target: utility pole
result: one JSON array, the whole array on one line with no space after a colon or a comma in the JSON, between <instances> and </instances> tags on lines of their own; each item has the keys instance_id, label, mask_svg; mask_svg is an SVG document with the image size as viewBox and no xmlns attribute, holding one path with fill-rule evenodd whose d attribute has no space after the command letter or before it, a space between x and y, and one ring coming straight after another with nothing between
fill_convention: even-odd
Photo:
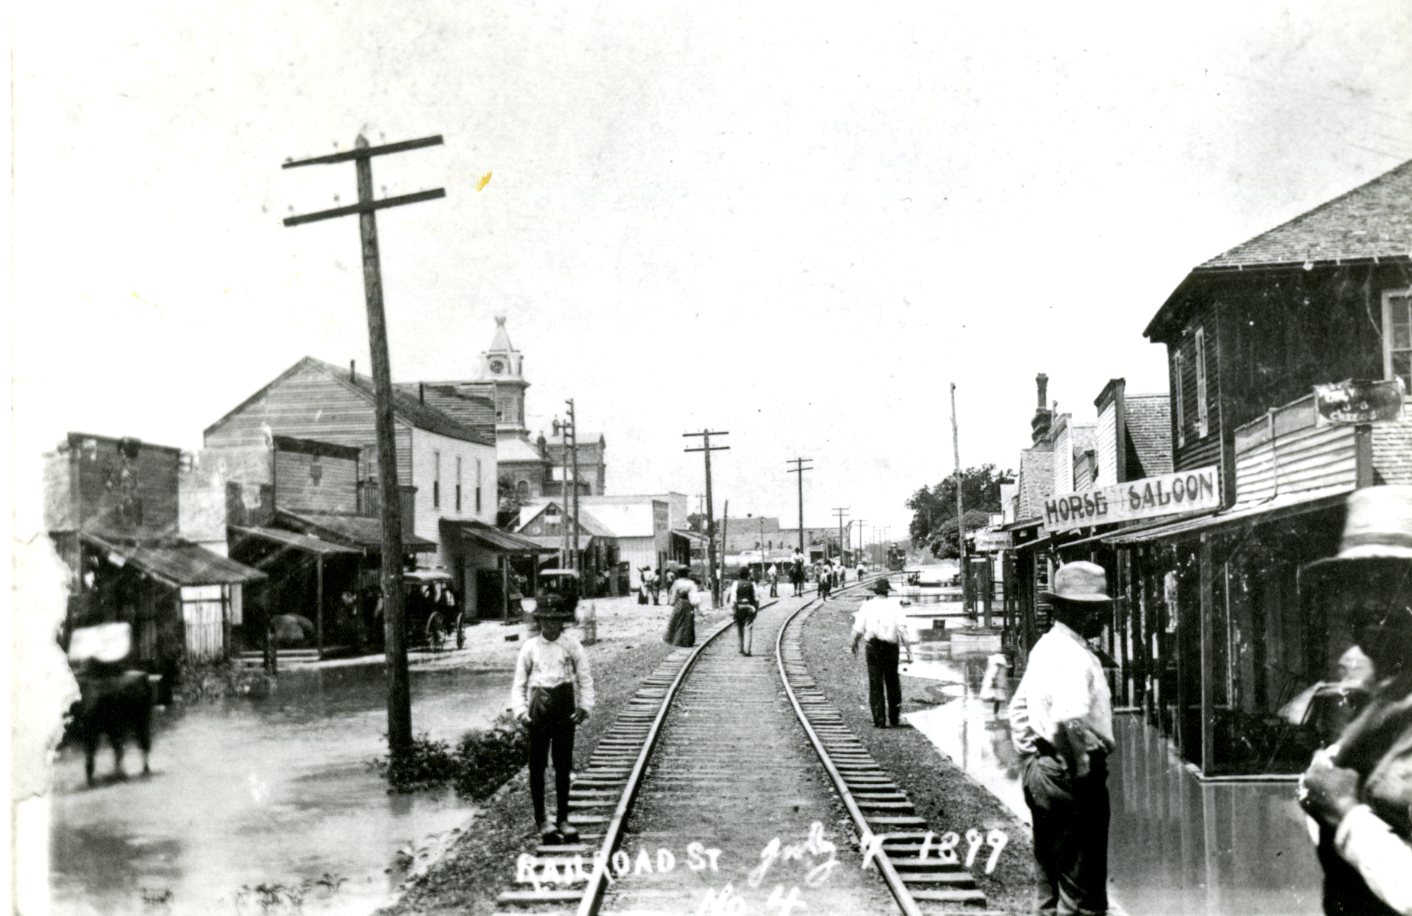
<instances>
[{"instance_id":1,"label":"utility pole","mask_svg":"<svg viewBox=\"0 0 1412 916\"><path fill-rule=\"evenodd\" d=\"M402 522L395 450L393 399L375 215L376 210L442 198L446 192L441 188L378 200L374 198L371 168L371 157L441 145L444 141L440 135L372 147L360 133L353 150L297 161L287 160L282 168L349 162L355 163L358 204L285 218L284 226L292 226L355 214L359 217L366 305L373 376L382 529L381 588L383 597L388 697L388 738L390 751L394 756L406 753L413 743L404 607Z\"/></svg>"},{"instance_id":2,"label":"utility pole","mask_svg":"<svg viewBox=\"0 0 1412 916\"><path fill-rule=\"evenodd\" d=\"M956 385L952 381L950 390L953 436L953 445L956 479L956 493L958 520L958 543L962 588L963 610L969 611L972 605L969 599L971 590L969 586L970 578L967 566L962 489L963 478L959 455L959 437L955 399Z\"/></svg>"},{"instance_id":3,"label":"utility pole","mask_svg":"<svg viewBox=\"0 0 1412 916\"><path fill-rule=\"evenodd\" d=\"M837 515L838 523L839 539L838 543L839 547L839 563L843 563L844 540L843 539L843 517L845 513L849 511L848 507L835 507L831 510Z\"/></svg>"},{"instance_id":4,"label":"utility pole","mask_svg":"<svg viewBox=\"0 0 1412 916\"><path fill-rule=\"evenodd\" d=\"M715 575L716 563L715 534L712 493L711 464L710 457L711 451L729 450L729 446L711 446L710 441L711 436L720 436L729 435L729 431L716 431L704 430L698 433L684 433L683 438L701 437L704 445L699 448L686 448L686 452L703 452L705 465L707 527L708 547L708 568L707 573L710 580L710 589L713 599L713 608L719 606L720 597Z\"/></svg>"},{"instance_id":5,"label":"utility pole","mask_svg":"<svg viewBox=\"0 0 1412 916\"><path fill-rule=\"evenodd\" d=\"M572 467L572 509L573 515L571 568L581 570L579 519L579 473L578 469L576 417L574 399L566 399L568 418L567 422L568 432L568 445Z\"/></svg>"},{"instance_id":6,"label":"utility pole","mask_svg":"<svg viewBox=\"0 0 1412 916\"><path fill-rule=\"evenodd\" d=\"M721 539L721 574L720 578L722 587L724 588L725 570L728 555L728 533L729 511L729 500L725 500L723 506L722 534Z\"/></svg>"},{"instance_id":7,"label":"utility pole","mask_svg":"<svg viewBox=\"0 0 1412 916\"><path fill-rule=\"evenodd\" d=\"M571 504L568 490L569 474L569 454L568 421L560 420L556 415L552 422L552 433L561 439L561 454L560 467L562 531L560 537L560 546L559 550L560 560L559 567L565 569L572 568L571 554Z\"/></svg>"},{"instance_id":8,"label":"utility pole","mask_svg":"<svg viewBox=\"0 0 1412 916\"><path fill-rule=\"evenodd\" d=\"M856 519L859 531L858 550L857 560L863 563L866 559L866 544L863 531L866 519Z\"/></svg>"},{"instance_id":9,"label":"utility pole","mask_svg":"<svg viewBox=\"0 0 1412 916\"><path fill-rule=\"evenodd\" d=\"M797 458L786 461L787 465L791 463L796 466L787 472L797 474L798 490L799 548L801 554L805 554L806 562L807 558L804 548L804 532L802 482L804 473L813 470L812 466L805 467L803 462L812 462L812 458Z\"/></svg>"}]
</instances>

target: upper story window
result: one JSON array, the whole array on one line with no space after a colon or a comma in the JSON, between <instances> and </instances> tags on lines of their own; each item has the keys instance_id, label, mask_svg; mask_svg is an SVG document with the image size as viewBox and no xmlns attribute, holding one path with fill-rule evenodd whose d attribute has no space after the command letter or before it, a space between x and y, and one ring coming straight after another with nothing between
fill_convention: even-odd
<instances>
[{"instance_id":1,"label":"upper story window","mask_svg":"<svg viewBox=\"0 0 1412 916\"><path fill-rule=\"evenodd\" d=\"M1177 445L1182 447L1185 443L1185 420L1184 397L1184 356L1179 348L1173 353L1173 406L1175 410L1175 424Z\"/></svg>"},{"instance_id":2,"label":"upper story window","mask_svg":"<svg viewBox=\"0 0 1412 916\"><path fill-rule=\"evenodd\" d=\"M1194 334L1194 357L1196 380L1196 394L1197 438L1203 438L1207 436L1209 432L1207 394L1206 353L1204 327L1197 327Z\"/></svg>"},{"instance_id":3,"label":"upper story window","mask_svg":"<svg viewBox=\"0 0 1412 916\"><path fill-rule=\"evenodd\" d=\"M1384 377L1389 379L1398 378L1402 380L1405 391L1412 393L1412 289L1387 291L1382 296Z\"/></svg>"}]
</instances>

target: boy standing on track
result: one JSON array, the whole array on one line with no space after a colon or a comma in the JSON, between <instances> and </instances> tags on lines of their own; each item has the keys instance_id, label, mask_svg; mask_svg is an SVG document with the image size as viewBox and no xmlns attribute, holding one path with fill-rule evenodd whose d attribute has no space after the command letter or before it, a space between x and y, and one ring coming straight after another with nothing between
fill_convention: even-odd
<instances>
[{"instance_id":1,"label":"boy standing on track","mask_svg":"<svg viewBox=\"0 0 1412 916\"><path fill-rule=\"evenodd\" d=\"M727 602L734 608L734 616L739 638L739 651L741 655L748 656L752 655L753 637L753 625L758 609L759 603L749 568L745 567L740 570L738 579L731 587Z\"/></svg>"},{"instance_id":2,"label":"boy standing on track","mask_svg":"<svg viewBox=\"0 0 1412 916\"><path fill-rule=\"evenodd\" d=\"M569 789L576 726L588 718L596 700L588 656L576 638L563 632L565 624L573 619L572 611L565 611L546 601L533 611L541 633L527 639L518 656L510 700L513 715L528 728L530 785L537 831L545 844L577 842L578 832L569 822ZM551 753L555 772L557 818L555 829L548 829L545 808L545 770Z\"/></svg>"},{"instance_id":3,"label":"boy standing on track","mask_svg":"<svg viewBox=\"0 0 1412 916\"><path fill-rule=\"evenodd\" d=\"M865 641L865 657L868 671L870 708L875 727L899 727L901 698L898 668L900 648L905 648L909 664L914 657L907 639L902 610L899 603L888 597L891 587L887 577L881 577L871 584L876 597L863 602L856 616L852 634L851 652L856 655L860 641Z\"/></svg>"}]
</instances>

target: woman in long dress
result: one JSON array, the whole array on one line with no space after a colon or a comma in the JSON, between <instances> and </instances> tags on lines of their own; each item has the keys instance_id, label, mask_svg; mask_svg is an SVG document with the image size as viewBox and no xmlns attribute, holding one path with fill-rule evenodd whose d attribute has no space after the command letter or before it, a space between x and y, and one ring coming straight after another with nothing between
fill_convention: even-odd
<instances>
[{"instance_id":1,"label":"woman in long dress","mask_svg":"<svg viewBox=\"0 0 1412 916\"><path fill-rule=\"evenodd\" d=\"M695 645L695 627L694 623L696 583L682 571L672 583L668 591L668 602L673 610L664 639L669 644L681 647L690 647Z\"/></svg>"}]
</instances>

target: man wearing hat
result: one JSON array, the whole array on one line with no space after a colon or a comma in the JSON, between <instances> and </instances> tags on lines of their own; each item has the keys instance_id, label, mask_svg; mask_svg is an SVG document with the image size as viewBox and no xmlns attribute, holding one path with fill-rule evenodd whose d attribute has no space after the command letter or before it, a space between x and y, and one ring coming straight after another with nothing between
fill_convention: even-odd
<instances>
[{"instance_id":1,"label":"man wearing hat","mask_svg":"<svg viewBox=\"0 0 1412 916\"><path fill-rule=\"evenodd\" d=\"M595 701L593 680L587 655L578 640L563 631L574 615L548 599L533 609L539 632L528 639L519 651L509 705L517 719L528 728L530 784L536 827L545 843L574 842L579 838L576 830L569 822L569 788L576 726L588 718ZM548 829L545 811L545 769L552 752L555 775L557 818L555 829Z\"/></svg>"},{"instance_id":2,"label":"man wearing hat","mask_svg":"<svg viewBox=\"0 0 1412 916\"><path fill-rule=\"evenodd\" d=\"M1103 568L1091 562L1075 562L1060 567L1054 574L1052 590L1040 593L1053 604L1053 627L1036 642L1029 655L1026 671L1010 703L1012 741L1020 757L1024 797L1032 813L1040 914L1106 914L1107 848L1110 811L1105 760L1115 747L1109 687L1100 662L1086 641L1098 635L1111 604Z\"/></svg>"},{"instance_id":3,"label":"man wearing hat","mask_svg":"<svg viewBox=\"0 0 1412 916\"><path fill-rule=\"evenodd\" d=\"M1324 871L1324 911L1329 914L1412 914L1412 486L1375 486L1358 489L1348 497L1344 532L1337 556L1309 564L1300 573L1302 599L1332 603L1331 589L1340 592L1343 606L1351 605L1349 622L1358 646L1372 662L1372 697L1332 746L1317 753L1300 782L1297 798L1319 827L1318 856Z\"/></svg>"},{"instance_id":4,"label":"man wearing hat","mask_svg":"<svg viewBox=\"0 0 1412 916\"><path fill-rule=\"evenodd\" d=\"M898 726L901 701L899 670L899 647L905 649L909 664L913 657L906 635L904 616L900 603L888 597L891 587L887 577L881 577L871 585L876 597L865 600L856 615L852 633L851 652L856 656L860 642L865 642L865 656L868 672L870 709L875 727Z\"/></svg>"}]
</instances>

